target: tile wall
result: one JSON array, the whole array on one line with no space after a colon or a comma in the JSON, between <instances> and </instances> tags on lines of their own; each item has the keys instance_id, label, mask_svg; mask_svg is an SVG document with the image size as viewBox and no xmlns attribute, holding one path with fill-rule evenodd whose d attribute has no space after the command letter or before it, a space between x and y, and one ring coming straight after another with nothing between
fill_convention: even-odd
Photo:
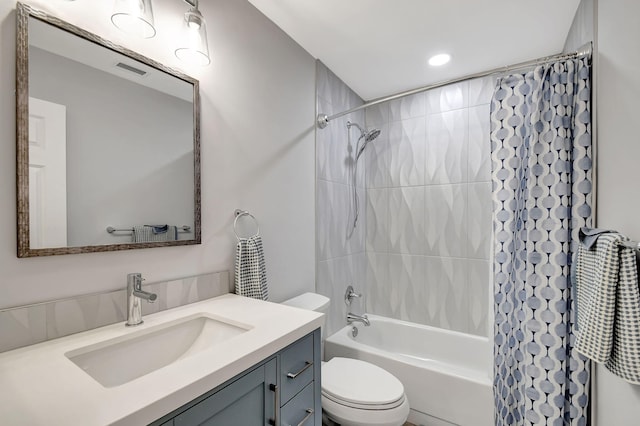
<instances>
[{"instance_id":1,"label":"tile wall","mask_svg":"<svg viewBox=\"0 0 640 426\"><path fill-rule=\"evenodd\" d=\"M127 320L126 292L122 290L90 295L15 308L0 311L0 353L9 350L119 322ZM156 303L142 303L143 316L228 293L231 291L228 271L196 276L144 285L142 289L158 294Z\"/></svg>"},{"instance_id":2,"label":"tile wall","mask_svg":"<svg viewBox=\"0 0 640 426\"><path fill-rule=\"evenodd\" d=\"M355 144L360 133L356 128L347 129L346 125L349 120L363 126L366 118L363 110L331 121L325 129L317 129L316 135L316 291L331 298L331 304L325 331L329 335L346 325L346 316L348 309L343 299L347 285L353 285L357 292L366 293L365 219L366 207L366 199L364 157L361 157L356 170L356 181L360 211L357 228L351 233L354 214L353 199L353 172ZM317 111L329 116L363 104L363 100L338 78L321 62L317 60ZM356 313L364 313L364 302L356 300L350 308Z\"/></svg>"},{"instance_id":3,"label":"tile wall","mask_svg":"<svg viewBox=\"0 0 640 426\"><path fill-rule=\"evenodd\" d=\"M366 310L371 313L483 336L488 334L487 318L489 306L489 266L491 226L491 205L489 119L489 104L496 79L490 77L460 83L402 98L366 109L367 128L380 128L382 134L366 152L366 234L365 238L367 291Z\"/></svg>"},{"instance_id":4,"label":"tile wall","mask_svg":"<svg viewBox=\"0 0 640 426\"><path fill-rule=\"evenodd\" d=\"M360 111L331 121L327 128L316 132L317 174L316 230L317 240L317 292L332 298L327 330L330 335L344 325L347 308L343 300L345 288L350 284L365 295L365 307L359 300L352 308L357 314L364 311L390 317L483 336L488 336L490 272L491 204L489 125L489 106L495 82L493 76L452 85L384 103L367 109L364 118ZM362 100L319 61L317 67L317 111L329 115L363 104ZM364 123L368 129L379 128L382 134L367 147L358 165L356 182L361 213L355 232L348 237L353 212L351 175L357 130L352 129L350 141L346 127L347 120Z\"/></svg>"}]
</instances>

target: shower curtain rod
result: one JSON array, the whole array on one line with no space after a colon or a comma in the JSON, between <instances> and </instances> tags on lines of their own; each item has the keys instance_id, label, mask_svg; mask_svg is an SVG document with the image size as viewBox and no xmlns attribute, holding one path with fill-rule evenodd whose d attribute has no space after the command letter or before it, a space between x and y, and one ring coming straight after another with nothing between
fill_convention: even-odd
<instances>
[{"instance_id":1,"label":"shower curtain rod","mask_svg":"<svg viewBox=\"0 0 640 426\"><path fill-rule=\"evenodd\" d=\"M399 93L367 102L359 106L330 116L320 113L317 117L317 127L323 129L328 125L329 121L359 110L385 102L397 99L406 96L415 94L432 89L472 79L484 77L494 74L505 73L516 70L544 64L560 60L576 58L586 56L592 54L592 42L588 42L576 51L571 53L563 53L554 55L496 68L486 71L476 73L461 77L440 82Z\"/></svg>"}]
</instances>

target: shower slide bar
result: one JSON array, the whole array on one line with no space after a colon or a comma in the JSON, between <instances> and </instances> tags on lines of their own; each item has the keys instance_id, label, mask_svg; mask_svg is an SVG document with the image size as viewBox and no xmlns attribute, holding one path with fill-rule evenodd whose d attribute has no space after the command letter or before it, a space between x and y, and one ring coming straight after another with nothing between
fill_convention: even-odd
<instances>
[{"instance_id":1,"label":"shower slide bar","mask_svg":"<svg viewBox=\"0 0 640 426\"><path fill-rule=\"evenodd\" d=\"M582 46L576 52L558 54L554 55L496 68L490 70L477 73L432 84L374 100L364 103L364 104L345 111L328 116L322 113L318 114L316 121L317 128L324 129L328 124L332 120L359 110L382 103L436 88L468 80L489 76L495 74L507 73L516 70L527 68L565 59L570 59L591 56L593 47L591 41Z\"/></svg>"},{"instance_id":2,"label":"shower slide bar","mask_svg":"<svg viewBox=\"0 0 640 426\"><path fill-rule=\"evenodd\" d=\"M111 226L110 226L106 228L106 231L111 234L115 232L128 232L133 233L134 229L133 228L117 229ZM186 233L191 232L191 227L187 225L183 225L185 226L178 227L178 232L184 232Z\"/></svg>"}]
</instances>

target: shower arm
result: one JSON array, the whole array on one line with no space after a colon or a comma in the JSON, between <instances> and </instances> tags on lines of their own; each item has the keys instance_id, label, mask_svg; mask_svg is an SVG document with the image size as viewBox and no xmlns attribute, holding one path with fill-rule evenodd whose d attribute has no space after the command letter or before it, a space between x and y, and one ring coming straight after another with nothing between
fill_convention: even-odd
<instances>
[{"instance_id":1,"label":"shower arm","mask_svg":"<svg viewBox=\"0 0 640 426\"><path fill-rule=\"evenodd\" d=\"M485 77L495 74L505 73L516 70L544 64L555 61L566 59L578 58L592 55L593 43L589 42L581 46L577 51L570 53L563 53L545 57L496 68L486 71L480 72L457 78L443 81L392 95L367 102L357 107L329 116L322 113L317 114L316 122L317 128L324 129L330 121L348 114L382 103L447 85L477 78Z\"/></svg>"}]
</instances>

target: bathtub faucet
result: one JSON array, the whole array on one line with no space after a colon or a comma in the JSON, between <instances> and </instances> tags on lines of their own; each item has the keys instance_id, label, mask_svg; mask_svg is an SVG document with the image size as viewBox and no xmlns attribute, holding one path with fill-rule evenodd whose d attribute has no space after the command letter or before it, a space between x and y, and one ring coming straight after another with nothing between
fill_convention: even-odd
<instances>
[{"instance_id":1,"label":"bathtub faucet","mask_svg":"<svg viewBox=\"0 0 640 426\"><path fill-rule=\"evenodd\" d=\"M370 322L366 314L362 315L362 316L355 314L349 312L348 314L347 312L347 322L350 324L354 322L360 322L364 324L365 326L369 326Z\"/></svg>"}]
</instances>

